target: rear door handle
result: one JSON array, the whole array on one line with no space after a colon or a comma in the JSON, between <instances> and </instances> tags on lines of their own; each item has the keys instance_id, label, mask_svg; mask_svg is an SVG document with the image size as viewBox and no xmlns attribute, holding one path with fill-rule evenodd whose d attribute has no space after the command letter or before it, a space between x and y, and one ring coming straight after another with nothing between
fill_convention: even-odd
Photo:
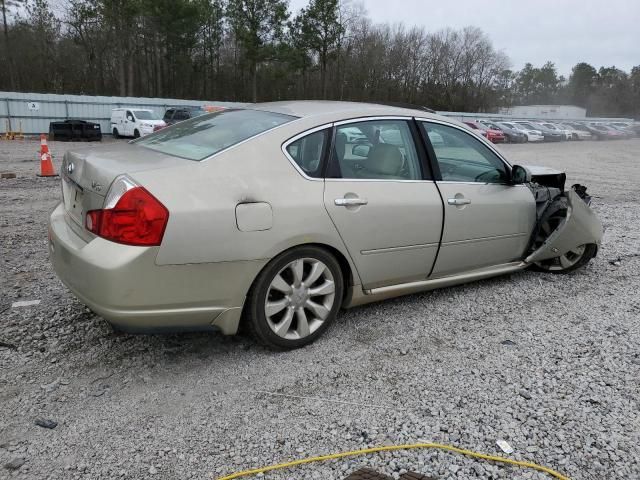
<instances>
[{"instance_id":1,"label":"rear door handle","mask_svg":"<svg viewBox=\"0 0 640 480\"><path fill-rule=\"evenodd\" d=\"M455 205L457 206L462 205L466 205L471 204L471 200L470 199L462 198L449 198L446 202L450 205Z\"/></svg>"},{"instance_id":2,"label":"rear door handle","mask_svg":"<svg viewBox=\"0 0 640 480\"><path fill-rule=\"evenodd\" d=\"M340 206L348 207L351 206L358 206L365 205L369 204L367 199L359 198L337 198L339 199L335 199L335 205Z\"/></svg>"}]
</instances>

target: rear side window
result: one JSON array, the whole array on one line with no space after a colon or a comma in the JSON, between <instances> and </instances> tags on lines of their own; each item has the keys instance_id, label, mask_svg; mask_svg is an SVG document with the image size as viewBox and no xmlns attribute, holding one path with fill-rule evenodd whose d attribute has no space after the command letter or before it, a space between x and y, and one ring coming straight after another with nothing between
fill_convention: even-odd
<instances>
[{"instance_id":1,"label":"rear side window","mask_svg":"<svg viewBox=\"0 0 640 480\"><path fill-rule=\"evenodd\" d=\"M170 109L166 111L164 115L163 120L170 120L172 117L174 113L174 110Z\"/></svg>"},{"instance_id":2,"label":"rear side window","mask_svg":"<svg viewBox=\"0 0 640 480\"><path fill-rule=\"evenodd\" d=\"M312 133L288 144L286 148L288 154L306 175L313 178L322 178L322 173L323 161L327 141L329 134L327 129Z\"/></svg>"},{"instance_id":3,"label":"rear side window","mask_svg":"<svg viewBox=\"0 0 640 480\"><path fill-rule=\"evenodd\" d=\"M196 161L200 161L231 146L293 120L297 117L276 113L257 110L229 109L215 113L204 115L181 122L138 140L136 144L162 153Z\"/></svg>"},{"instance_id":4,"label":"rear side window","mask_svg":"<svg viewBox=\"0 0 640 480\"><path fill-rule=\"evenodd\" d=\"M328 176L333 178L379 180L421 180L422 176L419 158L409 126L405 120L382 119L348 124L336 127L336 133L332 157L333 161Z\"/></svg>"}]
</instances>

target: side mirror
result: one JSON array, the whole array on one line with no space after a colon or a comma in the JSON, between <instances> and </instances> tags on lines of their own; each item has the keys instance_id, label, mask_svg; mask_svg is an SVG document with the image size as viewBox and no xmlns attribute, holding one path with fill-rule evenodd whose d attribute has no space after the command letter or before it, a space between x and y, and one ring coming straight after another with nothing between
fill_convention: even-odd
<instances>
[{"instance_id":1,"label":"side mirror","mask_svg":"<svg viewBox=\"0 0 640 480\"><path fill-rule=\"evenodd\" d=\"M525 167L518 165L513 165L511 172L511 179L510 183L513 185L523 184L530 183L532 178L531 172Z\"/></svg>"}]
</instances>

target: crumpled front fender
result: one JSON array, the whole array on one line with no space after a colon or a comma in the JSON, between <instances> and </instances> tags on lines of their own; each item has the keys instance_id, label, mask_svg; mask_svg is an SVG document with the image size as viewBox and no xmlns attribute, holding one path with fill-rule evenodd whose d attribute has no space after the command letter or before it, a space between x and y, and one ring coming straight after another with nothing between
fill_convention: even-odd
<instances>
[{"instance_id":1,"label":"crumpled front fender","mask_svg":"<svg viewBox=\"0 0 640 480\"><path fill-rule=\"evenodd\" d=\"M590 244L600 245L603 233L603 228L600 221L591 209L574 190L569 190L565 193L568 203L567 215L565 219L549 236L539 248L533 252L524 261L528 263L533 263L561 256L581 245Z\"/></svg>"}]
</instances>

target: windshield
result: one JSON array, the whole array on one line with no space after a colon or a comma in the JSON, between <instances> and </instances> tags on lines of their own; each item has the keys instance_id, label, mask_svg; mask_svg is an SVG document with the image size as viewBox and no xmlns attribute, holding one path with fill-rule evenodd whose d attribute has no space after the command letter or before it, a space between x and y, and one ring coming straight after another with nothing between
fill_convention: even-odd
<instances>
[{"instance_id":1,"label":"windshield","mask_svg":"<svg viewBox=\"0 0 640 480\"><path fill-rule=\"evenodd\" d=\"M200 161L222 150L247 139L295 119L297 117L270 112L255 110L230 109L215 113L200 116L179 123L136 141L138 145L167 154L195 161Z\"/></svg>"},{"instance_id":2,"label":"windshield","mask_svg":"<svg viewBox=\"0 0 640 480\"><path fill-rule=\"evenodd\" d=\"M146 110L133 110L133 113L136 119L141 120L158 120L160 119L154 112Z\"/></svg>"}]
</instances>

